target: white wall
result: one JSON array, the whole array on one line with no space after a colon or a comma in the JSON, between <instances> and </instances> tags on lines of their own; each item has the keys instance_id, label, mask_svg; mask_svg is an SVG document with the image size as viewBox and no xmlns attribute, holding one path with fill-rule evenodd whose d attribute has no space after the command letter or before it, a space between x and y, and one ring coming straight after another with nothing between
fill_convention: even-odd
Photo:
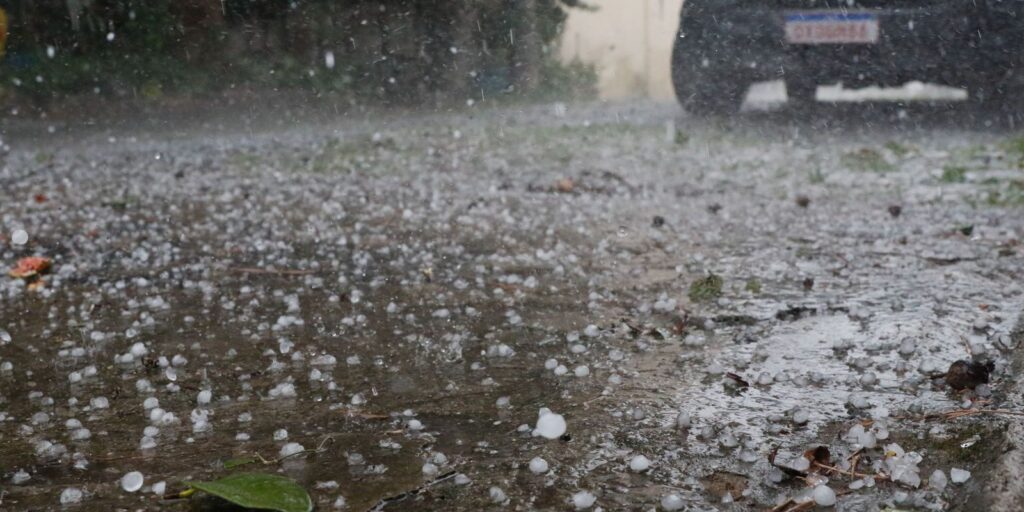
<instances>
[{"instance_id":1,"label":"white wall","mask_svg":"<svg viewBox=\"0 0 1024 512\"><path fill-rule=\"evenodd\" d=\"M608 99L643 96L666 99L673 97L670 75L670 63L671 51L677 29L682 0L588 0L597 10L592 12L576 9L570 11L559 50L563 61L578 59L595 65L600 77L599 90L602 97Z\"/></svg>"}]
</instances>

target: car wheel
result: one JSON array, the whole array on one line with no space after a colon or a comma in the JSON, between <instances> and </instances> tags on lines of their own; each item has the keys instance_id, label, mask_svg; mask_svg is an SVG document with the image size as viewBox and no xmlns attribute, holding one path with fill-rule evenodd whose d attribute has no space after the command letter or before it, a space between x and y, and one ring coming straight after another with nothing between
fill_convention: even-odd
<instances>
[{"instance_id":1,"label":"car wheel","mask_svg":"<svg viewBox=\"0 0 1024 512\"><path fill-rule=\"evenodd\" d=\"M800 106L811 105L816 102L816 95L818 86L816 82L804 80L786 80L787 101L792 106Z\"/></svg>"},{"instance_id":2,"label":"car wheel","mask_svg":"<svg viewBox=\"0 0 1024 512\"><path fill-rule=\"evenodd\" d=\"M1024 113L1024 74L1019 67L1010 65L1005 67L998 72L981 74L973 80L966 80L968 93L968 101L981 111L987 114L1005 114L1018 115Z\"/></svg>"},{"instance_id":3,"label":"car wheel","mask_svg":"<svg viewBox=\"0 0 1024 512\"><path fill-rule=\"evenodd\" d=\"M672 76L675 92L678 100L685 110L693 114L704 116L726 115L738 113L749 84L740 74L730 69L717 68L710 64L710 54L704 51L692 41L685 40L680 33L674 46L672 62Z\"/></svg>"},{"instance_id":4,"label":"car wheel","mask_svg":"<svg viewBox=\"0 0 1024 512\"><path fill-rule=\"evenodd\" d=\"M1015 87L1005 83L1003 84L984 84L968 89L969 100L984 113L1015 115L1024 114L1024 102L1021 97L1024 93L1024 87L1019 86Z\"/></svg>"}]
</instances>

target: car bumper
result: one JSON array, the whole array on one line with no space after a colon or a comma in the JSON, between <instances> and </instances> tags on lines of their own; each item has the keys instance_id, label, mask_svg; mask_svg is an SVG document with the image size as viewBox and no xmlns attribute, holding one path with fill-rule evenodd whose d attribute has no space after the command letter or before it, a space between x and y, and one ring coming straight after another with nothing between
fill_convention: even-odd
<instances>
[{"instance_id":1,"label":"car bumper","mask_svg":"<svg viewBox=\"0 0 1024 512\"><path fill-rule=\"evenodd\" d=\"M785 40L786 17L796 13L821 12L777 7L736 7L715 13L715 26L696 26L706 22L707 16L687 16L684 9L682 37L694 36L690 43L709 44L707 65L747 70L764 79L774 78L841 81L845 84L896 84L915 79L962 86L970 78L1021 62L1019 56L1024 38L1021 34L1024 19L1016 19L997 30L992 30L990 12L973 2L932 2L926 7L866 8L855 11L866 13L878 20L878 40L873 43L839 44L792 44ZM714 51L715 45L721 48L744 49L731 55Z\"/></svg>"}]
</instances>

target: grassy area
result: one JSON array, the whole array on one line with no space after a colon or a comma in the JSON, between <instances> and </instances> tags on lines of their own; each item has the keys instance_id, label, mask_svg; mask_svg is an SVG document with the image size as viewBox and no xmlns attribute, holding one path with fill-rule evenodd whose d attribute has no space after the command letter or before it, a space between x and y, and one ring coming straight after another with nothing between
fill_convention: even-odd
<instances>
[{"instance_id":1,"label":"grassy area","mask_svg":"<svg viewBox=\"0 0 1024 512\"><path fill-rule=\"evenodd\" d=\"M842 164L851 169L861 171L865 171L881 173L888 172L895 170L895 166L887 160L883 154L875 149L865 147L857 150L848 152L842 155L841 160Z\"/></svg>"},{"instance_id":2,"label":"grassy area","mask_svg":"<svg viewBox=\"0 0 1024 512\"><path fill-rule=\"evenodd\" d=\"M885 149L889 150L894 156L902 158L910 154L913 150L912 148L900 142L896 141L890 141L885 144Z\"/></svg>"},{"instance_id":3,"label":"grassy area","mask_svg":"<svg viewBox=\"0 0 1024 512\"><path fill-rule=\"evenodd\" d=\"M944 183L964 183L966 180L967 169L962 166L948 165L943 168L943 172L939 180Z\"/></svg>"},{"instance_id":4,"label":"grassy area","mask_svg":"<svg viewBox=\"0 0 1024 512\"><path fill-rule=\"evenodd\" d=\"M723 279L719 276L712 273L704 277L697 280L692 283L689 289L688 295L691 301L696 302L710 302L718 299L722 294L722 290L724 283Z\"/></svg>"},{"instance_id":5,"label":"grassy area","mask_svg":"<svg viewBox=\"0 0 1024 512\"><path fill-rule=\"evenodd\" d=\"M991 206L1012 207L1019 207L1024 206L1024 180L1011 180L998 183L992 187L985 195L985 203Z\"/></svg>"}]
</instances>

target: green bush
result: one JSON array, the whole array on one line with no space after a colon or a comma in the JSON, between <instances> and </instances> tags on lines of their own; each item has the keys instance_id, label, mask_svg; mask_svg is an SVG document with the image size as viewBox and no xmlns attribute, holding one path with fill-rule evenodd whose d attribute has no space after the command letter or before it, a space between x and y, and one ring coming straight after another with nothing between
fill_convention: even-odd
<instances>
[{"instance_id":1,"label":"green bush","mask_svg":"<svg viewBox=\"0 0 1024 512\"><path fill-rule=\"evenodd\" d=\"M366 1L330 2L323 0L203 0L97 0L77 3L85 7L73 17L68 2L52 0L12 0L6 10L12 13L8 55L0 61L0 92L41 103L68 95L95 94L148 99L166 95L200 95L237 87L253 89L300 89L320 93L347 95L353 99L418 104L428 99L464 102L468 95L499 90L534 99L594 95L595 71L582 63L561 64L548 54L538 54L539 84L535 87L515 87L516 70L524 57L520 48L510 43L508 34L528 19L542 45L550 45L557 38L565 18L564 7L576 3L568 0L534 0L530 3L483 0L470 5L435 0L435 8L421 8L432 0L395 0L392 4ZM332 69L324 65L324 52L331 50L337 59ZM523 5L534 5L533 15L525 16ZM449 51L460 44L459 52Z\"/></svg>"}]
</instances>

